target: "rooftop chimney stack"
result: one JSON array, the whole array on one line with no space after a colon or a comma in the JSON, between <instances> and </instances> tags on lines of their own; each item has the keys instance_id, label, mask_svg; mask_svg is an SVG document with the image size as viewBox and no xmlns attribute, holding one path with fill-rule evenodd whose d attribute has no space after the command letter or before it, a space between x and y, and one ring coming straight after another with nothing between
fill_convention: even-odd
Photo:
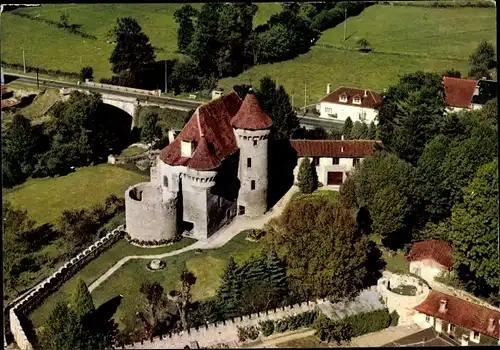
<instances>
[{"instance_id":1,"label":"rooftop chimney stack","mask_svg":"<svg viewBox=\"0 0 500 350\"><path fill-rule=\"evenodd\" d=\"M330 94L331 90L331 84L327 84L327 94Z\"/></svg>"},{"instance_id":2,"label":"rooftop chimney stack","mask_svg":"<svg viewBox=\"0 0 500 350\"><path fill-rule=\"evenodd\" d=\"M341 140L344 140L344 135L342 134L341 136Z\"/></svg>"},{"instance_id":3,"label":"rooftop chimney stack","mask_svg":"<svg viewBox=\"0 0 500 350\"><path fill-rule=\"evenodd\" d=\"M446 313L447 309L447 300L442 299L441 301L440 299L440 305L439 312L442 313Z\"/></svg>"},{"instance_id":4,"label":"rooftop chimney stack","mask_svg":"<svg viewBox=\"0 0 500 350\"><path fill-rule=\"evenodd\" d=\"M368 97L367 96L367 90L364 90L364 98Z\"/></svg>"}]
</instances>

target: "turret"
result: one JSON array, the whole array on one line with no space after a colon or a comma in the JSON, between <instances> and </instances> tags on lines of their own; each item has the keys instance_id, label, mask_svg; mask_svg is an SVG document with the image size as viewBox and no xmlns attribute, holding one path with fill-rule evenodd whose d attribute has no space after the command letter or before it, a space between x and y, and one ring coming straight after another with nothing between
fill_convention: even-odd
<instances>
[{"instance_id":1,"label":"turret","mask_svg":"<svg viewBox=\"0 0 500 350\"><path fill-rule=\"evenodd\" d=\"M240 182L240 186L237 205L239 215L255 216L264 214L267 210L268 174L268 140L272 123L268 115L263 111L258 102L257 98L250 88L239 110L231 120L240 154L238 175Z\"/></svg>"}]
</instances>

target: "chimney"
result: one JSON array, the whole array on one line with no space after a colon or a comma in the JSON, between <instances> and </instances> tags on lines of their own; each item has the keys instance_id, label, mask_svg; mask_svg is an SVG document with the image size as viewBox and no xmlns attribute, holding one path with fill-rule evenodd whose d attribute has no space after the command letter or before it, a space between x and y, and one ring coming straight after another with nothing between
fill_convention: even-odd
<instances>
[{"instance_id":1,"label":"chimney","mask_svg":"<svg viewBox=\"0 0 500 350\"><path fill-rule=\"evenodd\" d=\"M367 96L367 90L364 90L364 98L368 97Z\"/></svg>"},{"instance_id":2,"label":"chimney","mask_svg":"<svg viewBox=\"0 0 500 350\"><path fill-rule=\"evenodd\" d=\"M331 84L327 84L327 95L330 94L331 90Z\"/></svg>"},{"instance_id":3,"label":"chimney","mask_svg":"<svg viewBox=\"0 0 500 350\"><path fill-rule=\"evenodd\" d=\"M341 140L344 140L344 135L342 134L341 136Z\"/></svg>"},{"instance_id":4,"label":"chimney","mask_svg":"<svg viewBox=\"0 0 500 350\"><path fill-rule=\"evenodd\" d=\"M487 327L488 332L493 332L495 326L494 321L495 321L494 318L489 318L488 323L488 329ZM499 322L500 324L500 319Z\"/></svg>"},{"instance_id":5,"label":"chimney","mask_svg":"<svg viewBox=\"0 0 500 350\"><path fill-rule=\"evenodd\" d=\"M447 300L443 299L441 301L440 299L440 303L439 312L442 313L446 313L447 309Z\"/></svg>"}]
</instances>

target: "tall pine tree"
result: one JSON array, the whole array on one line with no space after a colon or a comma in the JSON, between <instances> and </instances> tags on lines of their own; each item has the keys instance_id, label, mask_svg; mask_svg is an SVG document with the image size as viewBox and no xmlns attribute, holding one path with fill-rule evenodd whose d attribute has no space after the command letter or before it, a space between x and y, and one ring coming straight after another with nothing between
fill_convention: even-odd
<instances>
[{"instance_id":1,"label":"tall pine tree","mask_svg":"<svg viewBox=\"0 0 500 350\"><path fill-rule=\"evenodd\" d=\"M317 187L317 177L314 164L310 161L308 157L304 157L302 161L299 168L299 172L297 178L297 184L302 194L309 194L313 192Z\"/></svg>"},{"instance_id":2,"label":"tall pine tree","mask_svg":"<svg viewBox=\"0 0 500 350\"><path fill-rule=\"evenodd\" d=\"M221 306L221 310L224 314L228 316L233 315L236 313L241 295L241 283L239 269L232 256L229 261L223 274L221 278L221 283L217 294Z\"/></svg>"},{"instance_id":3,"label":"tall pine tree","mask_svg":"<svg viewBox=\"0 0 500 350\"><path fill-rule=\"evenodd\" d=\"M94 312L95 308L92 297L85 282L81 279L79 279L75 290L73 294L72 301L72 309L79 318L82 319L87 316Z\"/></svg>"},{"instance_id":4,"label":"tall pine tree","mask_svg":"<svg viewBox=\"0 0 500 350\"><path fill-rule=\"evenodd\" d=\"M377 136L377 128L374 122L372 121L369 126L368 129L366 137L369 140L375 140Z\"/></svg>"},{"instance_id":5,"label":"tall pine tree","mask_svg":"<svg viewBox=\"0 0 500 350\"><path fill-rule=\"evenodd\" d=\"M342 135L345 137L343 138L347 140L351 139L351 134L353 127L353 123L350 117L348 117L345 121L342 131Z\"/></svg>"}]
</instances>

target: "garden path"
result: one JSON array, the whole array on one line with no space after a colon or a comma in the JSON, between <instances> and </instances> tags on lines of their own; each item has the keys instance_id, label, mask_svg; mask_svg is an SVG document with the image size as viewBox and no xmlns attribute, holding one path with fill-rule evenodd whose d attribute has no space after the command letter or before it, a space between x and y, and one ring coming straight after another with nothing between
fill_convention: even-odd
<instances>
[{"instance_id":1,"label":"garden path","mask_svg":"<svg viewBox=\"0 0 500 350\"><path fill-rule=\"evenodd\" d=\"M227 243L239 233L244 230L249 229L261 229L269 219L279 216L292 196L298 191L297 187L293 186L288 191L265 215L255 218L242 217L238 216L228 225L217 232L206 241L199 241L193 244L175 251L154 255L136 255L128 256L123 258L91 284L89 288L90 293L94 290L127 262L133 259L160 259L181 254L196 249L213 249L221 247Z\"/></svg>"}]
</instances>

